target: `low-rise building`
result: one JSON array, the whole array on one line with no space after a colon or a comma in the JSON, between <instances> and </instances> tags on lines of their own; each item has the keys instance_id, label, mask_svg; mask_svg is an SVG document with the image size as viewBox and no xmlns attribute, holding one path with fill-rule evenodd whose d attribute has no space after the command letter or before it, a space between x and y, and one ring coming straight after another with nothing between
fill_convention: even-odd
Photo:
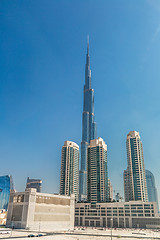
<instances>
[{"instance_id":1,"label":"low-rise building","mask_svg":"<svg viewBox=\"0 0 160 240\"><path fill-rule=\"evenodd\" d=\"M160 228L160 218L158 217L158 213L157 206L155 202L129 201L131 202L124 202L102 203L96 203L96 207L92 207L92 203L77 203L75 207L75 225L78 226L102 227L127 228Z\"/></svg>"},{"instance_id":2,"label":"low-rise building","mask_svg":"<svg viewBox=\"0 0 160 240\"><path fill-rule=\"evenodd\" d=\"M75 203L75 199L74 195L70 196L72 197L53 194L38 193L35 189L28 189L26 188L25 192L21 192L11 191L10 195L8 211L7 220L7 226L13 226L16 228L20 228L34 230L44 231L63 230L72 229L74 226L74 217Z\"/></svg>"},{"instance_id":3,"label":"low-rise building","mask_svg":"<svg viewBox=\"0 0 160 240\"><path fill-rule=\"evenodd\" d=\"M1 209L0 212L0 225L6 225L7 211L5 209Z\"/></svg>"}]
</instances>

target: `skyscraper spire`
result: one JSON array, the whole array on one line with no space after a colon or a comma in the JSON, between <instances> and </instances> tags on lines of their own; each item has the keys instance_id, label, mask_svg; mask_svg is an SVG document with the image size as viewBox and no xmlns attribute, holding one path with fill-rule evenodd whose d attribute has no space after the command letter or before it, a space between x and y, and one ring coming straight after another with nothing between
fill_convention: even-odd
<instances>
[{"instance_id":1,"label":"skyscraper spire","mask_svg":"<svg viewBox=\"0 0 160 240\"><path fill-rule=\"evenodd\" d=\"M89 49L89 34L87 37L87 48L86 61L86 69L87 67L89 72L91 70L90 69L90 62ZM86 77L85 77L86 79L88 78ZM88 75L89 73L88 71Z\"/></svg>"},{"instance_id":2,"label":"skyscraper spire","mask_svg":"<svg viewBox=\"0 0 160 240\"><path fill-rule=\"evenodd\" d=\"M81 161L80 180L80 200L86 200L87 196L87 149L89 144L91 140L96 138L96 124L94 120L94 91L91 87L91 74L90 65L89 46L89 38L88 36L87 45L86 63L85 68L85 76L84 95L83 113L82 116L82 133L81 152Z\"/></svg>"},{"instance_id":3,"label":"skyscraper spire","mask_svg":"<svg viewBox=\"0 0 160 240\"><path fill-rule=\"evenodd\" d=\"M89 35L87 35L87 55L89 55Z\"/></svg>"}]
</instances>

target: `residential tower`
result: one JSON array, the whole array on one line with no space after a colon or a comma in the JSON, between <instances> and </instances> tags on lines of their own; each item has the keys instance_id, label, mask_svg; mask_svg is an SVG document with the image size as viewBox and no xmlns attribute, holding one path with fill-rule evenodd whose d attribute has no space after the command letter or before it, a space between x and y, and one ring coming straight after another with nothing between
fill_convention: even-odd
<instances>
[{"instance_id":1,"label":"residential tower","mask_svg":"<svg viewBox=\"0 0 160 240\"><path fill-rule=\"evenodd\" d=\"M78 200L79 190L79 146L75 143L71 141L66 141L65 140L64 145L62 148L61 163L61 167L60 186L60 194L62 195L66 195L71 196L69 195L74 194L75 195L75 199Z\"/></svg>"}]
</instances>

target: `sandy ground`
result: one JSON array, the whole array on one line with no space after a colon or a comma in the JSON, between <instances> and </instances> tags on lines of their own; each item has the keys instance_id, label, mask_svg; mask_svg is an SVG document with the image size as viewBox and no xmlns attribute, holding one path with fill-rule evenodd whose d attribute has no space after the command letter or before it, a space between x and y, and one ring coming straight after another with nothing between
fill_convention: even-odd
<instances>
[{"instance_id":1,"label":"sandy ground","mask_svg":"<svg viewBox=\"0 0 160 240\"><path fill-rule=\"evenodd\" d=\"M48 233L43 233L41 234L45 235L40 237L41 240L107 240L111 239L111 229L104 230L90 229L89 228L84 230L79 230L77 229L73 231ZM153 230L127 229L113 229L112 232L112 240L119 239L125 240L130 239L130 240L141 239L160 239L160 232L152 231ZM0 233L0 239L17 239L21 240L26 239L37 239L37 237L28 238L28 234L32 234L36 236L39 232L34 232L19 230L15 230L11 231L9 230L5 230L4 234L1 233L2 231Z\"/></svg>"}]
</instances>

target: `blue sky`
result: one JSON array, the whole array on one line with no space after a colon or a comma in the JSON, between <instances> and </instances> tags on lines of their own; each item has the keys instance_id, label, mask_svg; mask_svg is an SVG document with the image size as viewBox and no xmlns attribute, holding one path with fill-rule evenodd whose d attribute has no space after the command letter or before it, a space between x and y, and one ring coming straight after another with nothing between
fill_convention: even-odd
<instances>
[{"instance_id":1,"label":"blue sky","mask_svg":"<svg viewBox=\"0 0 160 240\"><path fill-rule=\"evenodd\" d=\"M15 186L18 191L24 190L27 177L43 179L43 192L59 192L59 185L61 154L61 148L65 140L74 141L80 145L81 139L81 124L83 101L83 94L84 76L87 35L89 34L92 77L92 85L95 91L95 112L98 131L98 135L104 139L108 146L108 161L109 175L114 189L119 190L123 195L123 170L127 167L126 152L126 135L131 130L139 131L143 143L144 157L146 169L152 171L156 179L157 187L160 193L160 66L160 0L100 0L64 1L45 0L23 0L19 1L1 0L0 5L0 131L0 146L1 164L0 175L12 174Z\"/></svg>"}]
</instances>

